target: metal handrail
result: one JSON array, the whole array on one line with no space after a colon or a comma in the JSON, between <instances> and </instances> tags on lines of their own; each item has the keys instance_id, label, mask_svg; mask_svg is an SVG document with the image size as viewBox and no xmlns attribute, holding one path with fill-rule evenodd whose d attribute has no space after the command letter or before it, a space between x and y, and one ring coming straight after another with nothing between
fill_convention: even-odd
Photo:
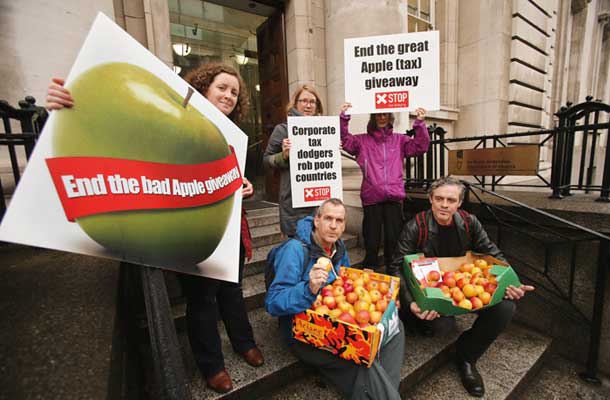
<instances>
[{"instance_id":1,"label":"metal handrail","mask_svg":"<svg viewBox=\"0 0 610 400\"><path fill-rule=\"evenodd\" d=\"M0 146L6 146L8 151L15 185L19 182L21 175L17 153L16 146L23 146L27 160L31 155L37 139L48 116L46 109L35 105L35 98L28 96L18 103L20 108L16 108L12 106L6 101L0 99L0 118L2 121L2 128L5 132L0 132ZM2 184L0 180L0 219L1 221L6 211L6 206ZM14 134L11 121L18 121L22 131Z\"/></svg>"},{"instance_id":2,"label":"metal handrail","mask_svg":"<svg viewBox=\"0 0 610 400\"><path fill-rule=\"evenodd\" d=\"M586 364L586 371L580 374L582 379L591 382L599 382L597 375L601 337L604 303L604 295L608 271L610 264L610 236L593 230L531 206L478 185L463 181L469 192L473 194L495 219L499 227L506 226L513 231L516 227L512 224L503 220L496 211L507 213L512 218L516 218L521 222L526 221L534 227L547 233L554 234L561 239L560 243L571 243L570 275L568 293L564 292L558 283L549 275L550 267L548 263L549 248L554 242L545 242L538 238L545 246L545 261L544 270L540 271L526 262L513 255L509 258L515 259L532 271L541 276L551 284L552 288L545 287L543 282L526 274L521 274L531 281L567 303L575 314L590 327L590 334L589 347ZM597 241L599 245L592 316L588 318L585 313L581 311L573 301L573 291L576 266L576 244L588 241ZM586 236L578 238L571 238L555 229L550 231L545 225L534 222L532 218L525 219L516 212L509 212L496 205L492 205L485 201L474 191L475 189L490 196L500 199L510 204L544 219L548 223L561 226ZM530 232L527 237L536 238ZM500 229L497 238L501 238Z\"/></svg>"},{"instance_id":3,"label":"metal handrail","mask_svg":"<svg viewBox=\"0 0 610 400\"><path fill-rule=\"evenodd\" d=\"M476 142L472 148L507 147L506 139L523 137L546 136L537 143L531 143L540 147L548 146L552 156L550 182L539 173L535 175L542 184L508 183L500 183L506 176L491 176L491 189L502 186L548 188L552 190L552 198L558 199L571 195L570 190L595 191L601 192L598 201L610 202L610 145L606 145L601 184L593 184L594 171L597 167L596 151L599 147L597 137L604 133L610 134L610 122L599 122L603 113L610 118L610 105L595 101L588 97L586 101L576 105L569 104L555 114L559 119L557 125L552 128L509 133L455 138L445 138L445 132L442 127L434 125L427 127L432 137L428 153L413 160L407 158L407 183L409 187L423 187L438 178L447 174L445 166L450 143ZM580 154L574 154L575 133L581 133L583 138ZM473 176L476 181L483 186L487 185L485 176ZM578 170L576 183L571 180L573 163Z\"/></svg>"},{"instance_id":4,"label":"metal handrail","mask_svg":"<svg viewBox=\"0 0 610 400\"><path fill-rule=\"evenodd\" d=\"M496 134L481 136L475 136L455 138L451 138L439 140L431 140L431 144L441 144L470 141L481 141L488 139L498 139L529 136L551 134L555 134L557 130L570 131L582 131L597 128L606 129L610 128L610 122L605 123L582 125L578 125L571 128L561 127L557 127L550 129L544 129L531 131L507 133L503 134Z\"/></svg>"}]
</instances>

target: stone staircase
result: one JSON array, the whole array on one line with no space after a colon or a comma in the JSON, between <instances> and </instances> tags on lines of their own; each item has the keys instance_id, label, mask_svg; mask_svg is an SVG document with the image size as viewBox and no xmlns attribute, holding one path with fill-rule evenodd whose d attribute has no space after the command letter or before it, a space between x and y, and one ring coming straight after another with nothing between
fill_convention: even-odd
<instances>
[{"instance_id":1,"label":"stone staircase","mask_svg":"<svg viewBox=\"0 0 610 400\"><path fill-rule=\"evenodd\" d=\"M258 368L249 367L232 349L223 325L219 322L226 367L233 380L234 390L227 394L218 394L208 389L194 362L184 325L184 300L173 274L166 274L169 292L178 329L178 336L193 399L340 399L340 395L332 388L322 383L320 377L293 356L284 346L278 330L277 320L266 313L263 307L265 292L263 272L268 251L281 241L278 224L279 220L277 206L270 206L248 211L250 225L253 237L254 253L253 259L246 264L243 282L244 296L257 343L265 357L265 364ZM450 335L429 338L418 336L407 336L405 360L402 369L401 392L405 398L421 399L438 398L465 399L469 397L463 388L451 361L455 343L460 332L468 328L474 318L468 316L458 317L457 330ZM551 339L513 323L501 336L479 363L486 383L488 398L499 399L516 398L531 377L536 374L550 348ZM357 236L345 234L344 239L347 245L352 264L359 267L364 257L364 251L357 247Z\"/></svg>"},{"instance_id":2,"label":"stone staircase","mask_svg":"<svg viewBox=\"0 0 610 400\"><path fill-rule=\"evenodd\" d=\"M119 277L119 262L111 260L0 242L0 361L0 400L27 399L114 399L116 378L112 371L121 371L121 363L115 358L117 329L117 284Z\"/></svg>"},{"instance_id":3,"label":"stone staircase","mask_svg":"<svg viewBox=\"0 0 610 400\"><path fill-rule=\"evenodd\" d=\"M15 245L0 246L0 308L1 312L0 355L4 362L0 367L0 399L135 398L156 398L152 382L152 366L145 319L140 320L140 335L136 346L144 357L137 363L143 368L129 380L137 383L141 372L146 378L143 386L119 395L113 375L126 373L117 357L116 304L119 262L54 251ZM340 399L338 392L322 383L321 378L286 350L280 338L276 319L268 315L262 306L265 294L263 276L266 254L273 245L280 242L277 207L273 206L249 211L249 218L255 245L254 258L247 264L243 283L246 302L257 343L265 355L266 363L260 368L252 368L233 352L223 326L219 326L227 368L232 377L235 389L230 393L221 395L207 389L194 362L184 326L184 303L178 283L172 273L166 273L181 350L193 399ZM537 385L532 380L550 352L551 339L513 322L479 362L489 399L527 398L548 398L539 384L534 397L527 391ZM458 317L457 330L448 335L440 337L407 336L406 353L402 370L401 392L404 398L421 399L467 399L451 360L457 336L472 323L472 316ZM360 265L364 255L357 245L356 236L347 234L345 238L353 265ZM578 382L571 382L570 387L573 392L561 398L574 398L582 389Z\"/></svg>"}]
</instances>

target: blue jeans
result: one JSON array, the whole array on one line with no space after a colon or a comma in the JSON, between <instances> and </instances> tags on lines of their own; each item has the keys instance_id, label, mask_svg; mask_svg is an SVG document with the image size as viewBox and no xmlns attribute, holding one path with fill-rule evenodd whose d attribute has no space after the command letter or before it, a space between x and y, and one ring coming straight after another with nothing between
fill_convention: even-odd
<instances>
[{"instance_id":1,"label":"blue jeans","mask_svg":"<svg viewBox=\"0 0 610 400\"><path fill-rule=\"evenodd\" d=\"M241 282L244 264L244 248L242 243L240 249L239 282L235 283L185 274L179 274L180 281L187 301L186 316L188 334L194 358L203 376L207 378L216 374L225 368L221 345L221 339L217 328L218 312L223 321L234 351L241 354L256 346L244 302Z\"/></svg>"}]
</instances>

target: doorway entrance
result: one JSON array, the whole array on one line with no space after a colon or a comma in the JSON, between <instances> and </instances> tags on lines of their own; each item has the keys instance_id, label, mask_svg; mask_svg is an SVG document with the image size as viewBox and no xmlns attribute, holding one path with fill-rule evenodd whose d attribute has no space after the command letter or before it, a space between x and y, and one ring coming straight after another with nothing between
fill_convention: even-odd
<instances>
[{"instance_id":1,"label":"doorway entrance","mask_svg":"<svg viewBox=\"0 0 610 400\"><path fill-rule=\"evenodd\" d=\"M277 195L268 194L262 157L270 132L268 126L274 122L263 116L269 103L265 99L265 94L270 86L266 79L272 75L266 72L274 62L266 63L262 60L259 46L262 41L257 37L261 26L268 26L269 19L277 20L277 15L283 15L276 2L217 0L212 1L192 0L168 0L174 69L182 77L202 63L213 62L220 62L230 65L239 71L245 83L245 88L249 94L250 111L239 126L248 136L248 149L245 175L255 184L255 197L260 198L272 198L277 202ZM270 48L281 47L281 53L285 55L285 46L283 24L275 29L281 29L281 40L277 39L265 46L264 52L268 53ZM285 73L283 82L275 80L274 85L289 88Z\"/></svg>"}]
</instances>

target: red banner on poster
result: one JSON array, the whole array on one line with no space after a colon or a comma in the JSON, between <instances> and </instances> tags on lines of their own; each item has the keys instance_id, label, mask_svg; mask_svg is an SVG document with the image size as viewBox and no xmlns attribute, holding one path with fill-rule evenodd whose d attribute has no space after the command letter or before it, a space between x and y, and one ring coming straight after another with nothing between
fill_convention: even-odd
<instances>
[{"instance_id":1,"label":"red banner on poster","mask_svg":"<svg viewBox=\"0 0 610 400\"><path fill-rule=\"evenodd\" d=\"M168 209L196 207L215 203L228 197L242 187L243 181L233 149L231 154L225 158L201 164L170 164L102 157L67 157L47 158L46 162L68 221L73 221L77 218L89 215L119 211L154 209Z\"/></svg>"}]
</instances>

